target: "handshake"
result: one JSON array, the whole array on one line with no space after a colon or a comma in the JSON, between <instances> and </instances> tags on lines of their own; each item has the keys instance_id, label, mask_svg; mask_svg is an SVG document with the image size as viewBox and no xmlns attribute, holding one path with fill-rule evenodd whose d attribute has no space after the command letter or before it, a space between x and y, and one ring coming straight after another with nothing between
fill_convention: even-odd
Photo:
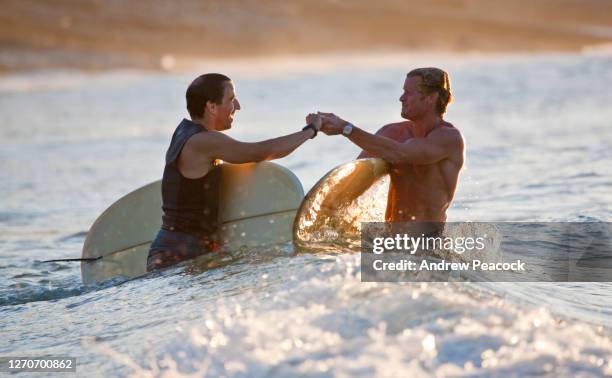
<instances>
[{"instance_id":1,"label":"handshake","mask_svg":"<svg viewBox=\"0 0 612 378\"><path fill-rule=\"evenodd\" d=\"M342 133L344 127L350 123L346 121L332 113L316 112L318 113L311 113L306 116L306 123L314 126L318 130L328 135L337 135Z\"/></svg>"}]
</instances>

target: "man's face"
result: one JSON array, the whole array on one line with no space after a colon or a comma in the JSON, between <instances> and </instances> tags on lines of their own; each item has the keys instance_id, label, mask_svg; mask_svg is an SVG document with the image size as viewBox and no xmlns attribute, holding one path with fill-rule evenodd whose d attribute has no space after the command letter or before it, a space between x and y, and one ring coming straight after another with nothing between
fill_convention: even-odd
<instances>
[{"instance_id":1,"label":"man's face","mask_svg":"<svg viewBox=\"0 0 612 378\"><path fill-rule=\"evenodd\" d=\"M433 111L433 104L432 99L433 95L427 96L418 91L418 86L423 79L419 76L414 76L412 77L407 77L404 83L403 89L403 93L399 99L402 105L401 114L402 118L412 120L421 118L428 113Z\"/></svg>"},{"instance_id":2,"label":"man's face","mask_svg":"<svg viewBox=\"0 0 612 378\"><path fill-rule=\"evenodd\" d=\"M221 104L216 105L216 113L215 117L216 121L215 123L216 125L215 129L219 131L230 129L233 121L233 117L235 112L241 108L235 93L235 89L233 83L230 81L225 84L224 95Z\"/></svg>"}]
</instances>

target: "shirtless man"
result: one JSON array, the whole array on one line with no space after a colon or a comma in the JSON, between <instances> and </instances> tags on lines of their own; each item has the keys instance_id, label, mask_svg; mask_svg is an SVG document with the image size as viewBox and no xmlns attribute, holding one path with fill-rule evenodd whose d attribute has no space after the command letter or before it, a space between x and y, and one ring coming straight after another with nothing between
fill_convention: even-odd
<instances>
[{"instance_id":1,"label":"shirtless man","mask_svg":"<svg viewBox=\"0 0 612 378\"><path fill-rule=\"evenodd\" d=\"M308 125L291 134L258 142L244 142L236 140L222 133L232 126L234 114L241 108L236 95L234 84L227 76L213 73L199 76L189 86L186 93L187 108L191 119L183 119L176 128L166 154L166 161L162 181L162 206L163 210L162 225L150 248L147 263L148 271L172 265L216 249L214 236L217 226L219 187L221 170L215 168L222 161L239 164L281 158L289 154L309 139L314 138L321 126L321 120L319 116L311 114L307 116Z\"/></svg>"},{"instance_id":2,"label":"shirtless man","mask_svg":"<svg viewBox=\"0 0 612 378\"><path fill-rule=\"evenodd\" d=\"M464 161L464 142L460 131L442 118L448 104L451 100L450 85L447 73L437 68L419 68L409 72L403 86L403 93L399 99L402 104L401 117L408 120L383 126L374 136L331 113L321 113L323 120L322 131L329 135L342 134L355 144L364 149L358 158L377 157L384 159L391 164L390 185L385 219L390 222L445 222L447 210L453 199L460 171Z\"/></svg>"}]
</instances>

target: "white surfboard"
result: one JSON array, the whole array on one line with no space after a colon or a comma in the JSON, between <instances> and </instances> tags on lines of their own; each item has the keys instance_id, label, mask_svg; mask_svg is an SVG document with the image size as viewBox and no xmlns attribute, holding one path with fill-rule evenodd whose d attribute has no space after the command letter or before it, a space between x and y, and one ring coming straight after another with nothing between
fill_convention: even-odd
<instances>
[{"instance_id":1,"label":"white surfboard","mask_svg":"<svg viewBox=\"0 0 612 378\"><path fill-rule=\"evenodd\" d=\"M256 164L223 164L219 196L219 216L221 223L217 236L223 248L235 250L243 246L251 247L270 245L292 241L291 227L298 207L304 196L303 188L298 178L288 169L271 162L264 162ZM146 274L146 263L149 247L160 227L162 214L161 181L156 181L130 193L117 201L99 216L92 226L87 236L83 247L82 258L93 260L81 262L82 279L85 284L91 284L115 277L133 278Z\"/></svg>"},{"instance_id":2,"label":"white surfboard","mask_svg":"<svg viewBox=\"0 0 612 378\"><path fill-rule=\"evenodd\" d=\"M383 222L387 201L389 164L380 158L369 158L356 160L339 166L333 169L317 182L307 194L299 208L293 226L293 237L295 246L318 250L333 249L339 246L359 248L360 228L360 222Z\"/></svg>"}]
</instances>

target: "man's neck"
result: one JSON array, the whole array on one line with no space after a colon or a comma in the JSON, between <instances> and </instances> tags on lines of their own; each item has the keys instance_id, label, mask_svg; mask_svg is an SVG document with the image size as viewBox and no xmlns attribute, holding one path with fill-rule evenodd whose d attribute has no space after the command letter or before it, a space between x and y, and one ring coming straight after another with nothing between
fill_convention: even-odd
<instances>
[{"instance_id":1,"label":"man's neck","mask_svg":"<svg viewBox=\"0 0 612 378\"><path fill-rule=\"evenodd\" d=\"M192 118L191 121L201 126L207 130L209 131L213 131L215 130L211 122L206 121L204 118Z\"/></svg>"},{"instance_id":2,"label":"man's neck","mask_svg":"<svg viewBox=\"0 0 612 378\"><path fill-rule=\"evenodd\" d=\"M435 128L442 122L442 118L436 114L432 114L416 120L412 120L414 126L413 129L415 135L425 136Z\"/></svg>"}]
</instances>

